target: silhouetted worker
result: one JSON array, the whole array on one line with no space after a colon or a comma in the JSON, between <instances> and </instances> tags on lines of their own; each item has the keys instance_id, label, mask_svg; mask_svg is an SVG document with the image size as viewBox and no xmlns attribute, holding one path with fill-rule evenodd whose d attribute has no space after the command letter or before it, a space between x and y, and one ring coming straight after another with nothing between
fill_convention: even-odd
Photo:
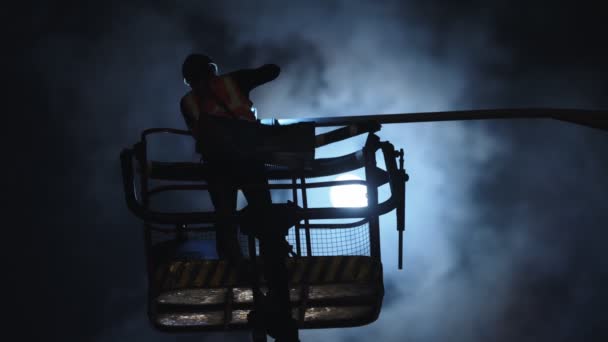
<instances>
[{"instance_id":1,"label":"silhouetted worker","mask_svg":"<svg viewBox=\"0 0 608 342\"><path fill-rule=\"evenodd\" d=\"M197 142L197 150L202 156L209 168L208 182L210 195L218 217L216 228L216 248L219 257L237 261L242 258L236 226L230 219L236 207L237 193L239 185L248 184L267 185L263 163L251 159L233 144L232 139L239 137L226 135L226 130L219 129L221 121L248 122L256 122L256 117L252 102L249 98L250 91L260 85L273 80L279 75L280 69L277 65L268 64L256 69L245 69L225 74L219 76L217 64L209 57L201 54L191 54L184 61L182 71L184 82L192 88L181 100L180 107L187 125ZM272 203L269 190L243 187L242 190L250 206L264 206ZM232 135L240 134L235 131Z\"/></svg>"}]
</instances>

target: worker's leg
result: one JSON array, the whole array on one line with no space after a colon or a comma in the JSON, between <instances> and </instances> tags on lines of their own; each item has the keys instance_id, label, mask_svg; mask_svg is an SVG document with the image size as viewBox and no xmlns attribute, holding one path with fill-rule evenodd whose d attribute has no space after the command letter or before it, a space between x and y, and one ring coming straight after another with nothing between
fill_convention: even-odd
<instances>
[{"instance_id":1,"label":"worker's leg","mask_svg":"<svg viewBox=\"0 0 608 342\"><path fill-rule=\"evenodd\" d=\"M260 163L246 163L244 169L247 171L240 175L239 180L244 194L249 206L256 207L261 207L269 205L272 203L270 191L271 190L260 188L269 184L265 174L264 165Z\"/></svg>"},{"instance_id":2,"label":"worker's leg","mask_svg":"<svg viewBox=\"0 0 608 342\"><path fill-rule=\"evenodd\" d=\"M231 180L223 177L210 177L208 182L209 186L209 191L215 211L218 216L217 221L215 226L216 230L216 248L218 256L222 259L229 259L235 261L239 261L242 257L238 237L237 227L233 217L236 207L237 193L237 189L231 182Z\"/></svg>"},{"instance_id":3,"label":"worker's leg","mask_svg":"<svg viewBox=\"0 0 608 342\"><path fill-rule=\"evenodd\" d=\"M259 226L266 225L273 221L261 214L268 215L269 210L263 210L272 203L270 190L259 188L268 184L263 165L255 163L247 166L248 173L241 179L243 192L251 209L260 214L256 219L256 235L260 242L260 250L263 263L264 274L269 290L268 298L269 310L267 319L269 323L268 330L277 341L298 341L297 323L291 317L291 309L289 295L288 275L285 260L288 256L287 244L285 240L284 232L281 231L281 227Z\"/></svg>"}]
</instances>

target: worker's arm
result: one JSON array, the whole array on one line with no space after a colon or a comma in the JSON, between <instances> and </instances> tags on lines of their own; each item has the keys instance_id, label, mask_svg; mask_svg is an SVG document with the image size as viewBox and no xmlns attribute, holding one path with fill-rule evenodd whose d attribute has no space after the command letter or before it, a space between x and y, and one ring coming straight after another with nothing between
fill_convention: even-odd
<instances>
[{"instance_id":1,"label":"worker's arm","mask_svg":"<svg viewBox=\"0 0 608 342\"><path fill-rule=\"evenodd\" d=\"M197 123L199 116L197 104L192 101L191 97L185 97L187 96L181 98L180 105L180 110L183 116L187 126L194 138L198 137L198 127Z\"/></svg>"},{"instance_id":2,"label":"worker's arm","mask_svg":"<svg viewBox=\"0 0 608 342\"><path fill-rule=\"evenodd\" d=\"M263 84L271 81L277 78L281 71L279 66L274 64L266 64L258 68L252 69L244 69L236 71L230 74L230 75L238 84L240 88L248 97L250 91L256 87Z\"/></svg>"}]
</instances>

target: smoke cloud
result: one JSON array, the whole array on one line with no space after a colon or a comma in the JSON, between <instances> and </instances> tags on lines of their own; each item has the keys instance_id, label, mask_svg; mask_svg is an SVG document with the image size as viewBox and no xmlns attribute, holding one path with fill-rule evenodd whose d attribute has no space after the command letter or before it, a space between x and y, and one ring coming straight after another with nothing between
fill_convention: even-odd
<instances>
[{"instance_id":1,"label":"smoke cloud","mask_svg":"<svg viewBox=\"0 0 608 342\"><path fill-rule=\"evenodd\" d=\"M43 215L31 218L30 227L47 227L35 232L22 253L40 266L31 289L48 314L41 330L46 339L89 341L153 341L248 340L247 334L171 335L158 333L146 322L143 241L139 223L124 206L118 159L119 150L134 143L143 129L153 127L184 127L177 103L186 89L179 78L182 59L193 50L214 56L223 72L273 62L283 67L281 77L251 93L260 116L281 118L528 106L606 108L606 48L594 40L598 19L591 11L572 18L572 9L558 6L548 15L543 8L527 7L523 14L504 3L469 3L449 6L428 0L424 5L407 2L317 1L290 3L269 0L250 2L228 0L211 4L194 1L86 4L40 5L33 14L32 27L25 33L32 43L29 73L36 81L38 99L28 111L42 113L41 126L32 128L43 143L23 149L36 152L35 168L45 172L31 187L39 194ZM606 294L608 266L603 255L608 208L607 156L608 136L603 132L552 121L526 120L514 122L433 123L384 127L380 136L405 149L408 174L405 269L397 272L394 221L392 213L381 219L386 294L379 321L361 328L301 331L301 340L470 341L606 340L602 311L608 301ZM166 156L194 158L189 140L160 151ZM576 26L577 30L562 27L566 22Z\"/></svg>"}]
</instances>

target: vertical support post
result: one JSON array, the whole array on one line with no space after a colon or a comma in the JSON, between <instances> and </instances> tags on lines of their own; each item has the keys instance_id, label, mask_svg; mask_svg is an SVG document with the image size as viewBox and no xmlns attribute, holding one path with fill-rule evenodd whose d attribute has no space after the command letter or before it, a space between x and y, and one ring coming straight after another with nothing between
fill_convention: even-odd
<instances>
[{"instance_id":1,"label":"vertical support post","mask_svg":"<svg viewBox=\"0 0 608 342\"><path fill-rule=\"evenodd\" d=\"M248 269L250 279L252 286L251 288L253 297L254 306L255 310L250 312L247 320L252 323L251 317L253 312L263 306L263 295L260 289L259 272L257 261L257 254L255 238L253 234L249 234L248 237L248 245L251 269ZM266 334L263 325L257 324L253 324L252 328L253 340L256 341L266 341Z\"/></svg>"},{"instance_id":2,"label":"vertical support post","mask_svg":"<svg viewBox=\"0 0 608 342\"><path fill-rule=\"evenodd\" d=\"M312 251L311 240L309 223L309 219L307 217L304 221L305 234L306 242L307 256L312 256ZM304 210L308 209L307 198L306 186L306 182L305 177L301 177L302 193L302 202L303 208Z\"/></svg>"},{"instance_id":3,"label":"vertical support post","mask_svg":"<svg viewBox=\"0 0 608 342\"><path fill-rule=\"evenodd\" d=\"M225 295L224 316L224 329L227 329L228 325L231 323L233 316L233 312L232 308L233 302L233 289L232 287L228 287Z\"/></svg>"},{"instance_id":4,"label":"vertical support post","mask_svg":"<svg viewBox=\"0 0 608 342\"><path fill-rule=\"evenodd\" d=\"M398 234L398 268L399 270L403 269L403 235L405 228L405 187L409 177L406 173L404 167L404 150L400 149L399 151L394 151L399 158L398 179L396 190L398 190L395 195L398 196L398 204L396 210L396 218Z\"/></svg>"},{"instance_id":5,"label":"vertical support post","mask_svg":"<svg viewBox=\"0 0 608 342\"><path fill-rule=\"evenodd\" d=\"M143 137L141 142L135 144L134 149L135 158L139 161L141 169L140 182L140 194L142 205L145 209L149 209L150 200L148 192L149 186L148 181L148 177L147 146L145 138ZM152 281L154 272L151 258L150 257L150 250L152 242L151 229L149 223L144 221L143 224L144 232L144 251L148 276L148 280Z\"/></svg>"},{"instance_id":6,"label":"vertical support post","mask_svg":"<svg viewBox=\"0 0 608 342\"><path fill-rule=\"evenodd\" d=\"M370 134L367 140L364 148L365 168L365 173L367 186L368 208L370 208L369 223L370 256L375 259L380 260L381 256L380 251L379 217L377 212L378 202L378 193L377 189L378 182L376 174L376 158L375 153L378 148L379 138L375 134Z\"/></svg>"},{"instance_id":7,"label":"vertical support post","mask_svg":"<svg viewBox=\"0 0 608 342\"><path fill-rule=\"evenodd\" d=\"M261 300L256 302L254 298L254 309L248 316L248 323L253 330L255 336L260 335L263 329L278 342L298 342L298 330L297 321L293 319L290 299L289 278L287 266L287 259L289 255L289 246L285 239L291 226L295 220L295 206L269 203L263 203L259 205L251 205L243 210L243 223L248 234L253 235L258 239L260 244L259 248L265 282L268 288L267 295L259 296Z\"/></svg>"},{"instance_id":8,"label":"vertical support post","mask_svg":"<svg viewBox=\"0 0 608 342\"><path fill-rule=\"evenodd\" d=\"M248 270L250 279L252 286L251 288L253 297L254 309L248 315L248 321L251 326L252 332L252 340L255 342L266 342L266 330L265 323L263 318L264 296L260 288L259 270L257 260L256 238L255 238L254 234L248 234L248 247L251 267Z\"/></svg>"},{"instance_id":9,"label":"vertical support post","mask_svg":"<svg viewBox=\"0 0 608 342\"><path fill-rule=\"evenodd\" d=\"M287 342L298 342L298 333L297 322L293 320L290 299L288 274L286 264L287 250L285 246L284 237L279 234L276 232L266 232L261 238L261 244L260 248L264 266L264 272L268 287L266 318L269 324L268 328L274 333L275 340Z\"/></svg>"},{"instance_id":10,"label":"vertical support post","mask_svg":"<svg viewBox=\"0 0 608 342\"><path fill-rule=\"evenodd\" d=\"M141 169L140 182L140 194L142 205L145 209L149 209L150 201L148 188L149 190L148 177L147 146L145 137L144 135L141 142L135 144L134 149L135 158L139 161ZM150 224L144 220L143 224L144 244L144 252L147 272L148 284L153 285L148 287L147 295L149 303L152 303L157 293L160 286L154 283L154 273L155 273L153 261L151 256L152 236L152 232ZM153 305L148 305L148 314L151 314L155 310Z\"/></svg>"},{"instance_id":11,"label":"vertical support post","mask_svg":"<svg viewBox=\"0 0 608 342\"><path fill-rule=\"evenodd\" d=\"M308 285L304 282L306 282L306 277L303 277L300 285L300 289L299 293L300 297L300 304L298 307L298 311L297 322L300 323L304 322L304 318L306 307L307 300L308 296ZM302 256L301 245L300 226L301 228L300 222L296 222L295 226L294 226L296 238L296 252L298 257ZM297 178L293 176L292 180L293 190L293 200L296 206L298 204L297 186ZM310 244L310 238L308 233L307 246ZM297 258L295 263L302 262L302 259ZM303 185L302 190L303 195L305 190ZM307 249L307 253L309 251L308 246Z\"/></svg>"},{"instance_id":12,"label":"vertical support post","mask_svg":"<svg viewBox=\"0 0 608 342\"><path fill-rule=\"evenodd\" d=\"M300 226L297 222L294 227L296 244L296 252L298 256L301 256ZM296 177L292 177L292 193L293 201L295 205L298 205L297 184L297 179Z\"/></svg>"}]
</instances>

